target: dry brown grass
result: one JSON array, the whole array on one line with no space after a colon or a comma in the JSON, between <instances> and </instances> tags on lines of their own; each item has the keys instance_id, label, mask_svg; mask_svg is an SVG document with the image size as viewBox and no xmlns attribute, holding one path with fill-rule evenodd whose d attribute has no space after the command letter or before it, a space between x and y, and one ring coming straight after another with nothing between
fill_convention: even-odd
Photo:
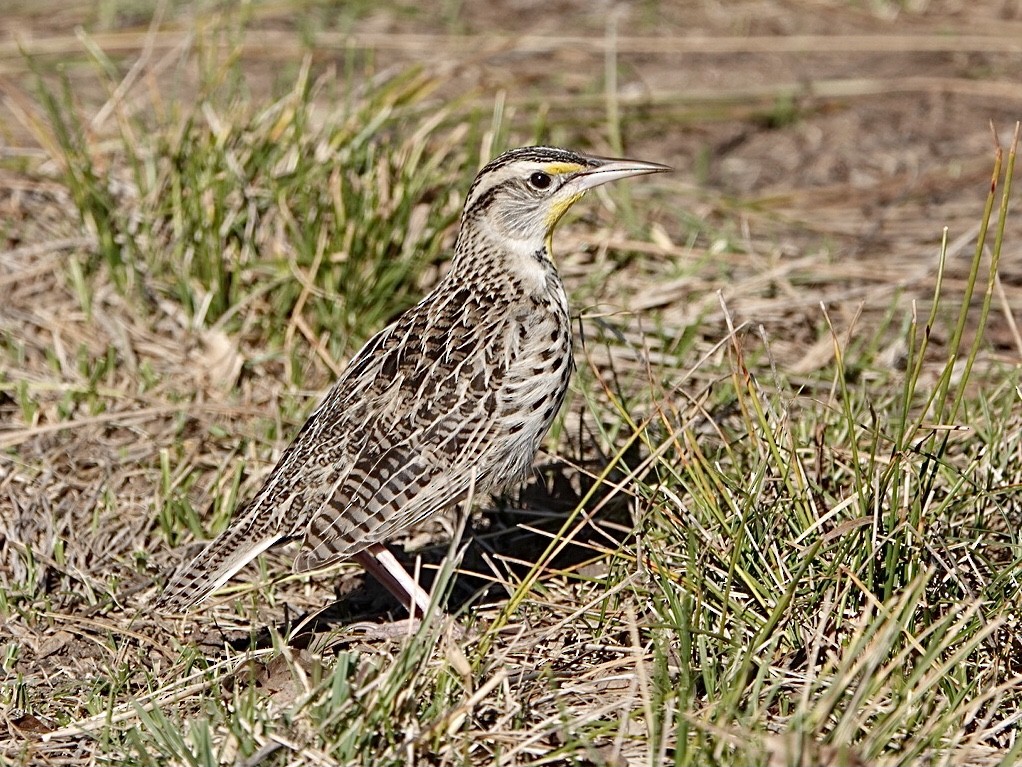
<instances>
[{"instance_id":1,"label":"dry brown grass","mask_svg":"<svg viewBox=\"0 0 1022 767\"><path fill-rule=\"evenodd\" d=\"M333 15L330 29L303 32L288 3L212 15L165 8L157 25L110 7L25 6L0 20L2 245L0 323L0 598L1 758L23 764L401 764L903 764L1006 764L1018 756L1022 693L1018 623L1022 443L1017 403L1022 225L1009 218L992 305L959 415L896 450L898 405L917 347L910 320L924 321L933 299L942 226L951 230L939 310L910 403L915 417L945 372L990 176L991 119L1002 133L1022 108L1016 81L1022 25L1012 4L980 4L968 11L969 34L946 34L952 7L809 2L640 7L617 19L565 5L518 14L500 5L427 19L390 9ZM162 575L252 492L355 342L437 277L464 181L494 146L537 138L592 147L676 164L675 177L596 201L558 236L561 269L585 332L573 401L522 495L479 502L449 602L466 634L439 620L414 635L379 640L350 627L354 619L378 622L398 609L349 565L295 579L286 552L271 554L200 612L174 620L147 610ZM427 258L379 296L380 312L340 328L342 239L324 248L295 188L276 185L291 166L319 181L303 157L367 116L340 103L367 98L411 63L427 67L412 95L395 99L368 145L382 165L416 160L416 145L442 158L415 192L395 173L350 175L389 188L395 209L408 199ZM276 172L250 175L251 197L212 194L198 210L242 215L264 200L239 252L249 267L222 316L203 309L213 290L162 257L177 248L172 161L155 153L187 134L194 153L241 164L277 135ZM36 60L51 93L58 61L69 75L85 148L117 204L111 220L132 236L139 268L119 271L67 178L67 155L13 36ZM432 577L457 525L441 519L401 541ZM296 96L304 53L316 86ZM961 350L971 348L979 311L969 315ZM512 25L505 35L486 34L498 19ZM133 163L157 180L147 189Z\"/></svg>"}]
</instances>

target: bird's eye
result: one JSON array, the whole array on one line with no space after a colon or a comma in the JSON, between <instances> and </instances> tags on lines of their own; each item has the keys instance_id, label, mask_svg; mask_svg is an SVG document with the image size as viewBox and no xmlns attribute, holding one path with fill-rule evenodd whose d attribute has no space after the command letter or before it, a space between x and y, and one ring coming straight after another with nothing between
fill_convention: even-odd
<instances>
[{"instance_id":1,"label":"bird's eye","mask_svg":"<svg viewBox=\"0 0 1022 767\"><path fill-rule=\"evenodd\" d=\"M552 180L551 176L544 172L537 171L531 174L529 178L529 182L532 187L538 190L544 190L550 187Z\"/></svg>"}]
</instances>

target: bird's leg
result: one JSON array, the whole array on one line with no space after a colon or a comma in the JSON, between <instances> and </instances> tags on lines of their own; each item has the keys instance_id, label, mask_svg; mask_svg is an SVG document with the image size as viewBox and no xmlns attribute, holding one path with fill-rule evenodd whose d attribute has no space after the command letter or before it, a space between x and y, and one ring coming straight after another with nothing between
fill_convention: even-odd
<instances>
[{"instance_id":1,"label":"bird's leg","mask_svg":"<svg viewBox=\"0 0 1022 767\"><path fill-rule=\"evenodd\" d=\"M430 604L430 596L401 565L391 553L382 544L376 543L351 557L358 563L405 606L413 617L418 618L424 617Z\"/></svg>"}]
</instances>

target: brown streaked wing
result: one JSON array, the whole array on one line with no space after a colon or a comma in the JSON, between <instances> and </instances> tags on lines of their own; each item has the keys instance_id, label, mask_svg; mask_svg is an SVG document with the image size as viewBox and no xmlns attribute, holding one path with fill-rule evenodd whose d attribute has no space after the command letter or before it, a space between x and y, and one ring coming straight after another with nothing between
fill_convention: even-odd
<instances>
[{"instance_id":1,"label":"brown streaked wing","mask_svg":"<svg viewBox=\"0 0 1022 767\"><path fill-rule=\"evenodd\" d=\"M417 402L397 431L405 432L395 441L394 424L378 422L366 441L366 447L356 459L351 470L335 490L331 499L313 514L305 530L304 544L295 561L295 570L302 571L342 559L460 501L474 483L482 489L488 478L477 474L479 464L493 463L480 460L484 451L494 444L497 428L494 417L495 399L492 389L481 384L481 380L458 365L433 387L448 395ZM412 376L405 383L408 389L420 390L421 381ZM460 381L457 396L453 396L455 383Z\"/></svg>"}]
</instances>

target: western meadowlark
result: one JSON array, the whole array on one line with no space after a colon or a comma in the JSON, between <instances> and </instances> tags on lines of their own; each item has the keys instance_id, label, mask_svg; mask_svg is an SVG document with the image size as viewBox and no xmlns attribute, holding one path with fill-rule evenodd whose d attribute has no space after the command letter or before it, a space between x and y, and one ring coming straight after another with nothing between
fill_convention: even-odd
<instances>
[{"instance_id":1,"label":"western meadowlark","mask_svg":"<svg viewBox=\"0 0 1022 767\"><path fill-rule=\"evenodd\" d=\"M566 294L551 255L552 230L566 211L590 189L613 180L670 170L661 164L590 156L558 148L528 147L508 151L483 167L468 192L450 271L427 296L363 345L298 433L251 502L219 537L175 574L157 605L176 610L199 602L270 546L295 539L302 542L293 567L299 572L352 557L414 612L425 613L430 598L381 543L389 537L462 500L471 492L490 492L524 477L564 398L573 366L571 328Z\"/></svg>"}]
</instances>

